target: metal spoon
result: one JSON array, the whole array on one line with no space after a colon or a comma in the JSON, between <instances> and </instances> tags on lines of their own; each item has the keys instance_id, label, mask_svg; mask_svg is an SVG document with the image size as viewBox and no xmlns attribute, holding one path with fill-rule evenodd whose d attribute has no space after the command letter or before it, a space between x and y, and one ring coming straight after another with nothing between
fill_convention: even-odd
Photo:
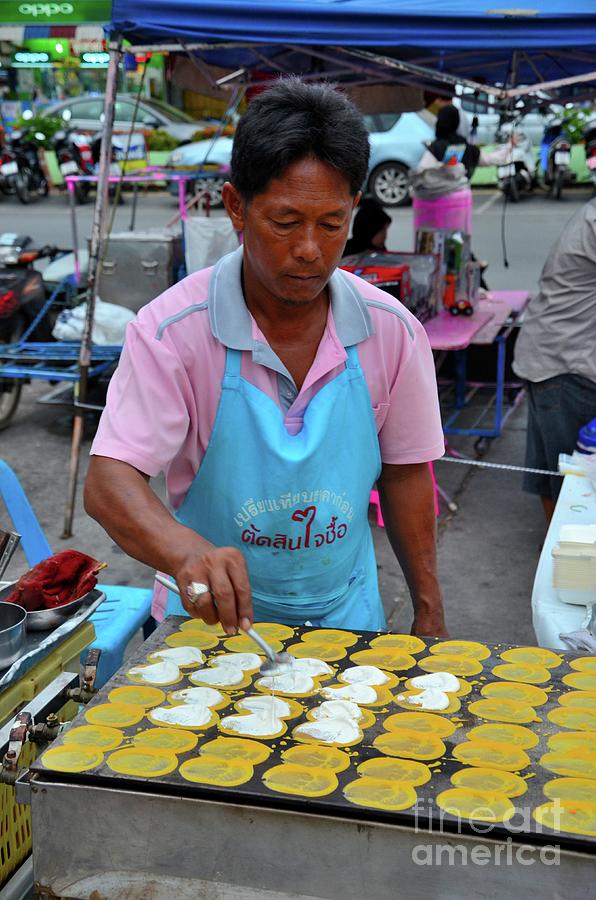
<instances>
[{"instance_id":1,"label":"metal spoon","mask_svg":"<svg viewBox=\"0 0 596 900\"><path fill-rule=\"evenodd\" d=\"M268 658L261 666L261 672L266 673L272 670L278 665L292 665L294 661L294 657L284 651L280 653L275 652L273 649L253 627L247 629L243 629L248 636L252 638ZM156 580L165 587L180 596L180 592L176 583L170 579L156 572Z\"/></svg>"}]
</instances>

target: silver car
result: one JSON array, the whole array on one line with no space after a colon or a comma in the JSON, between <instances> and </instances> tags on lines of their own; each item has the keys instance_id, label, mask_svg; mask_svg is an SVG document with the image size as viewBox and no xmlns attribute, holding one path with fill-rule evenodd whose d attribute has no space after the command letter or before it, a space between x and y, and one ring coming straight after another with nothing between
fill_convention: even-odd
<instances>
[{"instance_id":1,"label":"silver car","mask_svg":"<svg viewBox=\"0 0 596 900\"><path fill-rule=\"evenodd\" d=\"M115 105L114 130L125 132L129 131L133 122L140 130L159 129L165 131L181 143L188 143L199 128L205 125L204 121L193 120L189 115L164 102L150 98L141 98L135 117L136 95L118 94ZM70 127L80 130L92 132L100 130L103 126L104 95L99 94L92 96L82 96L48 106L42 111L42 115L60 117Z\"/></svg>"}]
</instances>

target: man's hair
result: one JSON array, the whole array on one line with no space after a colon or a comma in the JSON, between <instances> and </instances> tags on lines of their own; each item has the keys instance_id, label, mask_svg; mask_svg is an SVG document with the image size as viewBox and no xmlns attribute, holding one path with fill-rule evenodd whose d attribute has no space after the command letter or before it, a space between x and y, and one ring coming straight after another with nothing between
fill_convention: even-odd
<instances>
[{"instance_id":1,"label":"man's hair","mask_svg":"<svg viewBox=\"0 0 596 900\"><path fill-rule=\"evenodd\" d=\"M350 100L329 84L308 84L295 77L281 79L254 99L239 122L234 139L231 162L231 181L245 201L249 201L256 195L265 191L271 179L279 177L290 164L313 156L331 166L345 177L353 196L361 189L367 173L370 149L367 130L361 114Z\"/></svg>"}]
</instances>

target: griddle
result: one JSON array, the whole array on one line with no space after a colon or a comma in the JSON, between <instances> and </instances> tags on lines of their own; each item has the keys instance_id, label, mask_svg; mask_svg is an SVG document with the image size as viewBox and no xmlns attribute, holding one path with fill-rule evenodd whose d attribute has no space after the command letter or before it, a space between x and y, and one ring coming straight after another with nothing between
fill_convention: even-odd
<instances>
[{"instance_id":1,"label":"griddle","mask_svg":"<svg viewBox=\"0 0 596 900\"><path fill-rule=\"evenodd\" d=\"M285 735L271 740L257 739L273 750L266 762L255 765L253 777L245 784L232 788L196 784L186 781L177 770L164 776L145 778L114 773L104 762L91 772L78 774L57 772L43 765L40 757L31 767L43 781L43 772L51 772L54 781L179 796L196 797L227 803L297 811L375 822L387 822L434 832L475 833L469 822L444 812L436 804L437 794L452 787L450 776L466 766L452 756L453 747L466 740L470 729L488 722L469 712L469 704L481 698L480 689L487 684L501 680L493 675L493 666L504 663L499 654L517 645L485 642L492 655L482 662L483 672L465 678L472 686L472 692L460 698L461 708L457 713L439 715L456 720L459 726L451 737L443 738L447 751L440 760L423 761L432 771L431 781L416 789L421 806L400 812L389 812L352 804L343 795L343 786L358 777L356 767L365 760L384 755L372 746L374 739L384 731L383 722L389 716L406 710L394 704L372 709L376 720L374 725L366 729L362 743L345 749L351 760L350 767L337 775L339 786L333 793L321 798L302 797L274 792L266 788L261 778L266 770L283 762L281 752L298 743L291 738L292 729L306 720L306 712L323 700L319 692L308 698L296 698L306 710L302 717L290 720ZM515 831L506 824L482 822L482 833L496 839L509 838L534 844L558 844L567 848L594 853L596 838L553 831L537 823L528 812L549 801L543 793L544 783L559 776L541 767L538 760L547 750L547 740L551 735L567 731L547 719L547 712L558 707L559 694L572 690L560 680L573 671L568 662L583 655L561 652L562 664L550 672L550 683L538 686L547 691L548 702L535 710L541 721L523 725L539 736L539 744L526 751L531 762L521 773L527 783L527 792L521 797L511 799L517 810L524 811L523 826L518 814L511 822L518 822ZM108 701L108 695L114 688L134 683L125 675L134 665L145 664L151 652L166 648L165 637L178 630L185 618L172 616L166 619L101 690L87 709ZM323 684L333 684L342 669L356 664L349 658L359 650L369 649L369 641L383 632L352 632L359 639L338 662L329 662L338 672ZM180 763L199 754L201 746L221 734L217 725L193 730L199 737L198 745L191 751L176 754ZM239 690L221 689L232 698L230 705L218 711L219 717L236 713L232 705L244 696L258 693L253 684L261 675L257 672L252 676L250 685ZM123 728L126 747L137 732L154 726L147 718L136 725ZM427 673L417 666L398 674L401 683L391 691L395 695L403 690L403 681ZM167 692L194 686L188 677L196 669L184 669L179 683L160 688ZM285 650L307 632L321 629L297 627L293 638L282 642ZM204 652L207 661L216 655L229 652L223 645L227 637L222 637L217 647ZM423 658L440 639L426 639L426 650L412 654L416 660ZM82 713L69 726L74 727L89 724ZM53 746L63 743L59 737Z\"/></svg>"}]
</instances>

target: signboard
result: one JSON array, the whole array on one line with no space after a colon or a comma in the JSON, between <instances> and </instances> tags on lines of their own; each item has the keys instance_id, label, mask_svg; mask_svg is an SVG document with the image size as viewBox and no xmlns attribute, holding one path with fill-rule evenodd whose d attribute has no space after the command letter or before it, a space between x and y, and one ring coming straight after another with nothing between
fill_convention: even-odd
<instances>
[{"instance_id":1,"label":"signboard","mask_svg":"<svg viewBox=\"0 0 596 900\"><path fill-rule=\"evenodd\" d=\"M12 57L12 67L19 67L46 68L52 65L48 52L39 51L29 51L21 50L14 53Z\"/></svg>"},{"instance_id":2,"label":"signboard","mask_svg":"<svg viewBox=\"0 0 596 900\"><path fill-rule=\"evenodd\" d=\"M8 25L14 24L21 25L47 25L97 23L106 23L111 20L112 4L111 0L70 0L51 2L22 2L22 0L0 0L0 23Z\"/></svg>"}]
</instances>

